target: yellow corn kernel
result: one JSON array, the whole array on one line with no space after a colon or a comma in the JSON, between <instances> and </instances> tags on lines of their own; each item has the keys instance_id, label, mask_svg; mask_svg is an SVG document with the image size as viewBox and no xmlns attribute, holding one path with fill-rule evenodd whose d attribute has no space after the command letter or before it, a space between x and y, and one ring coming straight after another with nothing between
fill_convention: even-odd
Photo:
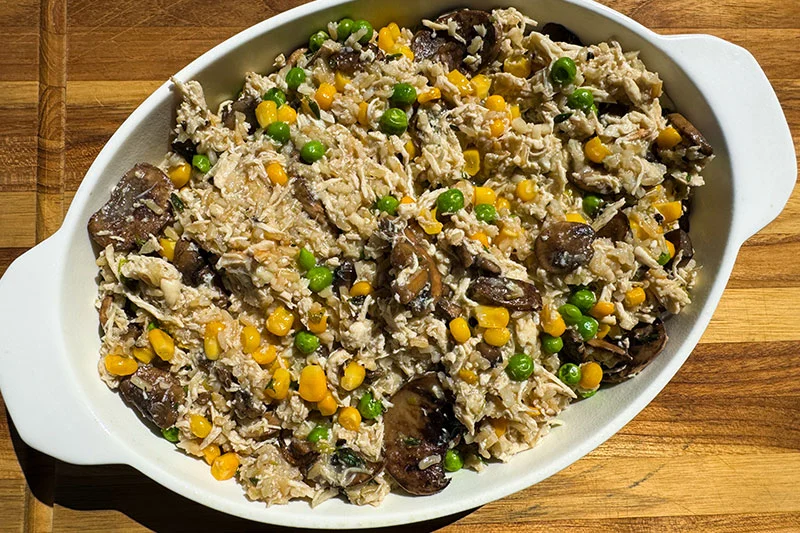
<instances>
[{"instance_id":1,"label":"yellow corn kernel","mask_svg":"<svg viewBox=\"0 0 800 533\"><path fill-rule=\"evenodd\" d=\"M311 332L316 334L320 334L325 332L327 328L327 313L323 310L309 312L308 320L308 328Z\"/></svg>"},{"instance_id":2,"label":"yellow corn kernel","mask_svg":"<svg viewBox=\"0 0 800 533\"><path fill-rule=\"evenodd\" d=\"M132 349L132 353L135 358L145 364L149 364L155 356L154 352L150 346L143 347L135 347Z\"/></svg>"},{"instance_id":3,"label":"yellow corn kernel","mask_svg":"<svg viewBox=\"0 0 800 533\"><path fill-rule=\"evenodd\" d=\"M522 201L527 202L533 200L536 196L537 189L535 184L531 179L527 179L519 182L516 187L515 191L518 198Z\"/></svg>"},{"instance_id":4,"label":"yellow corn kernel","mask_svg":"<svg viewBox=\"0 0 800 533\"><path fill-rule=\"evenodd\" d=\"M478 74L471 79L469 83L473 86L474 94L481 100L488 97L492 83L491 79L486 76L482 74ZM487 103L487 107L489 107L488 102Z\"/></svg>"},{"instance_id":5,"label":"yellow corn kernel","mask_svg":"<svg viewBox=\"0 0 800 533\"><path fill-rule=\"evenodd\" d=\"M174 240L163 238L159 239L159 241L161 248L160 254L166 259L171 262L174 260L174 254L176 242Z\"/></svg>"},{"instance_id":6,"label":"yellow corn kernel","mask_svg":"<svg viewBox=\"0 0 800 533\"><path fill-rule=\"evenodd\" d=\"M560 337L566 331L566 325L560 313L554 308L548 306L543 316L543 320L542 327L544 332L554 337Z\"/></svg>"},{"instance_id":7,"label":"yellow corn kernel","mask_svg":"<svg viewBox=\"0 0 800 533\"><path fill-rule=\"evenodd\" d=\"M491 419L491 423L493 427L495 433L498 438L503 436L507 430L508 421L504 417L499 419Z\"/></svg>"},{"instance_id":8,"label":"yellow corn kernel","mask_svg":"<svg viewBox=\"0 0 800 533\"><path fill-rule=\"evenodd\" d=\"M569 222L571 222L586 223L586 219L579 213L575 212L571 213L567 213L565 216L565 220Z\"/></svg>"},{"instance_id":9,"label":"yellow corn kernel","mask_svg":"<svg viewBox=\"0 0 800 533\"><path fill-rule=\"evenodd\" d=\"M500 347L505 345L510 340L511 334L510 330L504 327L502 328L490 328L485 331L483 337L485 342L493 346Z\"/></svg>"},{"instance_id":10,"label":"yellow corn kernel","mask_svg":"<svg viewBox=\"0 0 800 533\"><path fill-rule=\"evenodd\" d=\"M521 114L520 109L518 104L512 104L510 107L510 111L512 119L520 118Z\"/></svg>"},{"instance_id":11,"label":"yellow corn kernel","mask_svg":"<svg viewBox=\"0 0 800 533\"><path fill-rule=\"evenodd\" d=\"M239 461L238 456L234 453L230 452L219 456L213 462L211 466L211 473L214 478L220 481L230 479L235 475L239 465Z\"/></svg>"},{"instance_id":12,"label":"yellow corn kernel","mask_svg":"<svg viewBox=\"0 0 800 533\"><path fill-rule=\"evenodd\" d=\"M601 339L605 338L608 334L610 331L611 327L609 324L601 323L600 325L599 323L598 331L596 335L596 338Z\"/></svg>"},{"instance_id":13,"label":"yellow corn kernel","mask_svg":"<svg viewBox=\"0 0 800 533\"><path fill-rule=\"evenodd\" d=\"M499 112L506 110L506 103L504 98L500 95L492 95L486 99L485 105L490 110Z\"/></svg>"},{"instance_id":14,"label":"yellow corn kernel","mask_svg":"<svg viewBox=\"0 0 800 533\"><path fill-rule=\"evenodd\" d=\"M673 243L669 241L665 241L665 243L668 255L669 255L670 259L674 257L676 252L675 247Z\"/></svg>"},{"instance_id":15,"label":"yellow corn kernel","mask_svg":"<svg viewBox=\"0 0 800 533\"><path fill-rule=\"evenodd\" d=\"M339 412L338 421L341 426L348 430L354 431L358 431L362 420L361 415L356 408L347 406Z\"/></svg>"},{"instance_id":16,"label":"yellow corn kernel","mask_svg":"<svg viewBox=\"0 0 800 533\"><path fill-rule=\"evenodd\" d=\"M489 129L491 136L495 137L499 137L504 133L505 129L505 123L500 119L494 119L490 124Z\"/></svg>"},{"instance_id":17,"label":"yellow corn kernel","mask_svg":"<svg viewBox=\"0 0 800 533\"><path fill-rule=\"evenodd\" d=\"M478 377L476 373L468 369L463 368L459 370L458 375L463 381L471 385L475 385L478 381Z\"/></svg>"},{"instance_id":18,"label":"yellow corn kernel","mask_svg":"<svg viewBox=\"0 0 800 533\"><path fill-rule=\"evenodd\" d=\"M496 200L496 209L499 211L504 209L509 210L510 210L511 205L509 200L503 197L501 197Z\"/></svg>"},{"instance_id":19,"label":"yellow corn kernel","mask_svg":"<svg viewBox=\"0 0 800 533\"><path fill-rule=\"evenodd\" d=\"M158 356L164 361L168 361L173 357L175 348L173 338L161 329L156 328L148 331L148 338L153 349Z\"/></svg>"},{"instance_id":20,"label":"yellow corn kernel","mask_svg":"<svg viewBox=\"0 0 800 533\"><path fill-rule=\"evenodd\" d=\"M205 417L201 415L193 414L190 418L190 428L192 432L196 437L201 438L206 438L211 431L213 426L209 420Z\"/></svg>"},{"instance_id":21,"label":"yellow corn kernel","mask_svg":"<svg viewBox=\"0 0 800 533\"><path fill-rule=\"evenodd\" d=\"M325 397L321 401L317 402L317 408L323 416L330 416L336 413L338 406L335 399L331 393L327 392Z\"/></svg>"},{"instance_id":22,"label":"yellow corn kernel","mask_svg":"<svg viewBox=\"0 0 800 533\"><path fill-rule=\"evenodd\" d=\"M352 361L345 367L343 376L340 383L343 388L348 391L352 391L361 385L365 378L366 369L362 365L354 361Z\"/></svg>"},{"instance_id":23,"label":"yellow corn kernel","mask_svg":"<svg viewBox=\"0 0 800 533\"><path fill-rule=\"evenodd\" d=\"M581 389L590 390L595 389L600 385L603 375L602 367L597 363L592 361L581 364L581 378L579 382L579 386Z\"/></svg>"},{"instance_id":24,"label":"yellow corn kernel","mask_svg":"<svg viewBox=\"0 0 800 533\"><path fill-rule=\"evenodd\" d=\"M487 204L494 205L496 201L496 193L492 188L488 187L479 186L474 188L474 205Z\"/></svg>"},{"instance_id":25,"label":"yellow corn kernel","mask_svg":"<svg viewBox=\"0 0 800 533\"><path fill-rule=\"evenodd\" d=\"M367 102L359 102L359 109L357 117L359 124L365 127L369 126L368 115L368 107L369 107Z\"/></svg>"},{"instance_id":26,"label":"yellow corn kernel","mask_svg":"<svg viewBox=\"0 0 800 533\"><path fill-rule=\"evenodd\" d=\"M281 400L285 399L288 394L289 388L291 381L291 374L284 368L276 368L265 391L266 395L274 399Z\"/></svg>"},{"instance_id":27,"label":"yellow corn kernel","mask_svg":"<svg viewBox=\"0 0 800 533\"><path fill-rule=\"evenodd\" d=\"M214 460L221 455L221 451L218 445L212 444L202 450L203 455L205 460L209 465L213 464Z\"/></svg>"},{"instance_id":28,"label":"yellow corn kernel","mask_svg":"<svg viewBox=\"0 0 800 533\"><path fill-rule=\"evenodd\" d=\"M455 341L460 344L463 344L471 338L471 334L467 320L462 317L458 317L450 321L449 325L449 329Z\"/></svg>"},{"instance_id":29,"label":"yellow corn kernel","mask_svg":"<svg viewBox=\"0 0 800 533\"><path fill-rule=\"evenodd\" d=\"M297 114L296 110L287 104L282 104L277 110L277 120L284 122L288 124L294 124L297 119Z\"/></svg>"},{"instance_id":30,"label":"yellow corn kernel","mask_svg":"<svg viewBox=\"0 0 800 533\"><path fill-rule=\"evenodd\" d=\"M483 232L476 232L470 236L470 239L480 242L483 246L488 248L490 245L490 240L487 234Z\"/></svg>"},{"instance_id":31,"label":"yellow corn kernel","mask_svg":"<svg viewBox=\"0 0 800 533\"><path fill-rule=\"evenodd\" d=\"M468 149L463 151L463 155L465 163L464 167L464 171L471 176L475 176L479 172L480 168L480 155L477 149Z\"/></svg>"},{"instance_id":32,"label":"yellow corn kernel","mask_svg":"<svg viewBox=\"0 0 800 533\"><path fill-rule=\"evenodd\" d=\"M261 335L257 328L250 326L245 326L242 331L240 336L244 354L252 354L257 350L261 342Z\"/></svg>"},{"instance_id":33,"label":"yellow corn kernel","mask_svg":"<svg viewBox=\"0 0 800 533\"><path fill-rule=\"evenodd\" d=\"M586 143L584 147L584 151L587 158L594 163L602 163L606 157L612 154L611 150L607 146L603 144L599 137L595 136Z\"/></svg>"},{"instance_id":34,"label":"yellow corn kernel","mask_svg":"<svg viewBox=\"0 0 800 533\"><path fill-rule=\"evenodd\" d=\"M500 231L500 233L497 239L500 240L515 239L519 237L520 233L515 229L508 225L504 224Z\"/></svg>"},{"instance_id":35,"label":"yellow corn kernel","mask_svg":"<svg viewBox=\"0 0 800 533\"><path fill-rule=\"evenodd\" d=\"M225 325L221 322L217 321L213 321L206 324L204 334L204 351L207 358L211 360L215 360L219 358L221 350L218 338L218 334L225 329Z\"/></svg>"},{"instance_id":36,"label":"yellow corn kernel","mask_svg":"<svg viewBox=\"0 0 800 533\"><path fill-rule=\"evenodd\" d=\"M420 214L421 214L422 218L419 222L425 233L429 235L434 235L440 233L444 225L436 219L436 207L430 211L423 209Z\"/></svg>"},{"instance_id":37,"label":"yellow corn kernel","mask_svg":"<svg viewBox=\"0 0 800 533\"><path fill-rule=\"evenodd\" d=\"M390 32L391 37L396 40L400 37L401 33L401 31L399 27L396 22L390 22L386 27Z\"/></svg>"},{"instance_id":38,"label":"yellow corn kernel","mask_svg":"<svg viewBox=\"0 0 800 533\"><path fill-rule=\"evenodd\" d=\"M271 182L275 185L286 185L288 182L288 176L285 170L281 164L277 162L272 162L268 164L266 171L267 171L267 175Z\"/></svg>"},{"instance_id":39,"label":"yellow corn kernel","mask_svg":"<svg viewBox=\"0 0 800 533\"><path fill-rule=\"evenodd\" d=\"M370 283L366 281L359 281L352 286L349 292L351 297L366 296L372 293L373 289Z\"/></svg>"},{"instance_id":40,"label":"yellow corn kernel","mask_svg":"<svg viewBox=\"0 0 800 533\"><path fill-rule=\"evenodd\" d=\"M473 94L474 88L467 77L462 73L457 70L452 70L447 76L447 78L458 90L461 95L465 96Z\"/></svg>"},{"instance_id":41,"label":"yellow corn kernel","mask_svg":"<svg viewBox=\"0 0 800 533\"><path fill-rule=\"evenodd\" d=\"M182 163L170 169L168 173L169 178L178 189L186 185L191 177L192 169L191 165L187 163Z\"/></svg>"},{"instance_id":42,"label":"yellow corn kernel","mask_svg":"<svg viewBox=\"0 0 800 533\"><path fill-rule=\"evenodd\" d=\"M599 301L590 309L589 313L594 317L598 319L601 319L613 313L615 309L613 302L603 301Z\"/></svg>"},{"instance_id":43,"label":"yellow corn kernel","mask_svg":"<svg viewBox=\"0 0 800 533\"><path fill-rule=\"evenodd\" d=\"M681 217L682 213L682 206L680 201L673 201L671 202L655 204L654 206L661 214L664 218L664 222L667 223L673 222Z\"/></svg>"},{"instance_id":44,"label":"yellow corn kernel","mask_svg":"<svg viewBox=\"0 0 800 533\"><path fill-rule=\"evenodd\" d=\"M413 142L409 140L405 143L404 148L407 153L409 161L414 159L416 156L416 150L415 146Z\"/></svg>"},{"instance_id":45,"label":"yellow corn kernel","mask_svg":"<svg viewBox=\"0 0 800 533\"><path fill-rule=\"evenodd\" d=\"M334 77L334 84L336 91L340 92L344 92L346 85L351 81L349 77L342 73L337 71Z\"/></svg>"},{"instance_id":46,"label":"yellow corn kernel","mask_svg":"<svg viewBox=\"0 0 800 533\"><path fill-rule=\"evenodd\" d=\"M635 287L627 292L625 295L625 305L628 307L633 307L639 305L645 301L646 297L645 291L640 287Z\"/></svg>"},{"instance_id":47,"label":"yellow corn kernel","mask_svg":"<svg viewBox=\"0 0 800 533\"><path fill-rule=\"evenodd\" d=\"M110 373L117 376L125 376L133 374L138 368L138 364L135 359L114 354L105 355L104 362L106 370Z\"/></svg>"},{"instance_id":48,"label":"yellow corn kernel","mask_svg":"<svg viewBox=\"0 0 800 533\"><path fill-rule=\"evenodd\" d=\"M377 43L379 48L384 52L389 53L391 49L395 46L395 38L392 37L392 33L388 27L384 27L379 30L378 35Z\"/></svg>"},{"instance_id":49,"label":"yellow corn kernel","mask_svg":"<svg viewBox=\"0 0 800 533\"><path fill-rule=\"evenodd\" d=\"M397 53L401 54L413 62L415 56L412 50L408 46L404 45L395 45L392 49L391 54L397 54Z\"/></svg>"},{"instance_id":50,"label":"yellow corn kernel","mask_svg":"<svg viewBox=\"0 0 800 533\"><path fill-rule=\"evenodd\" d=\"M400 201L401 204L411 204L415 202L414 199L408 196L404 196Z\"/></svg>"},{"instance_id":51,"label":"yellow corn kernel","mask_svg":"<svg viewBox=\"0 0 800 533\"><path fill-rule=\"evenodd\" d=\"M679 132L673 127L669 126L660 132L656 140L658 147L662 149L672 149L682 141L682 138Z\"/></svg>"},{"instance_id":52,"label":"yellow corn kernel","mask_svg":"<svg viewBox=\"0 0 800 533\"><path fill-rule=\"evenodd\" d=\"M275 347L276 346L268 345L253 352L251 355L256 362L260 365L266 365L271 363L276 360L277 355L277 351Z\"/></svg>"},{"instance_id":53,"label":"yellow corn kernel","mask_svg":"<svg viewBox=\"0 0 800 533\"><path fill-rule=\"evenodd\" d=\"M318 365L307 365L301 372L298 391L301 397L305 400L311 402L319 402L324 398L327 392L327 381L324 370Z\"/></svg>"},{"instance_id":54,"label":"yellow corn kernel","mask_svg":"<svg viewBox=\"0 0 800 533\"><path fill-rule=\"evenodd\" d=\"M440 99L441 97L441 90L437 87L433 87L425 91L420 92L417 99L420 104L423 104Z\"/></svg>"},{"instance_id":55,"label":"yellow corn kernel","mask_svg":"<svg viewBox=\"0 0 800 533\"><path fill-rule=\"evenodd\" d=\"M527 78L531 73L531 60L526 56L513 56L504 60L503 68L504 72L508 73L521 78Z\"/></svg>"},{"instance_id":56,"label":"yellow corn kernel","mask_svg":"<svg viewBox=\"0 0 800 533\"><path fill-rule=\"evenodd\" d=\"M330 110L337 91L335 86L328 83L321 83L315 94L315 99L322 110Z\"/></svg>"},{"instance_id":57,"label":"yellow corn kernel","mask_svg":"<svg viewBox=\"0 0 800 533\"><path fill-rule=\"evenodd\" d=\"M281 305L270 314L266 322L267 330L274 335L283 337L287 335L291 329L294 322L294 315L284 307Z\"/></svg>"},{"instance_id":58,"label":"yellow corn kernel","mask_svg":"<svg viewBox=\"0 0 800 533\"><path fill-rule=\"evenodd\" d=\"M261 128L265 128L270 124L277 120L277 103L271 100L265 100L258 104L255 111L257 120Z\"/></svg>"},{"instance_id":59,"label":"yellow corn kernel","mask_svg":"<svg viewBox=\"0 0 800 533\"><path fill-rule=\"evenodd\" d=\"M507 326L510 318L509 312L506 308L491 306L479 305L475 307L474 315L476 319L481 327L488 328L503 328Z\"/></svg>"}]
</instances>

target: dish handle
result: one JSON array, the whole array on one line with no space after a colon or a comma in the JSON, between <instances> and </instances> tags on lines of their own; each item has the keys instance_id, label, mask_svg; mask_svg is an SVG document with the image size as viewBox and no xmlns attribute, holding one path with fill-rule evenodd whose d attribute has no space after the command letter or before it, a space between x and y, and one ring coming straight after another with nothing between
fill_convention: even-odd
<instances>
[{"instance_id":1,"label":"dish handle","mask_svg":"<svg viewBox=\"0 0 800 533\"><path fill-rule=\"evenodd\" d=\"M32 447L58 459L75 464L98 464L121 463L113 437L94 415L92 410L81 397L78 385L70 378L74 373L66 366L68 358L59 354L66 349L59 341L61 334L51 333L63 329L59 315L60 303L60 283L69 282L53 275L52 261L65 255L65 244L57 233L14 260L0 280L0 387L5 405L22 440Z\"/></svg>"},{"instance_id":2,"label":"dish handle","mask_svg":"<svg viewBox=\"0 0 800 533\"><path fill-rule=\"evenodd\" d=\"M665 37L669 52L698 86L702 94L714 96L707 101L718 121L729 148L730 166L738 177L734 182L734 220L736 225L731 232L742 243L777 217L786 204L796 182L797 170L793 139L779 101L767 77L754 57L744 48L711 35L677 35Z\"/></svg>"}]
</instances>

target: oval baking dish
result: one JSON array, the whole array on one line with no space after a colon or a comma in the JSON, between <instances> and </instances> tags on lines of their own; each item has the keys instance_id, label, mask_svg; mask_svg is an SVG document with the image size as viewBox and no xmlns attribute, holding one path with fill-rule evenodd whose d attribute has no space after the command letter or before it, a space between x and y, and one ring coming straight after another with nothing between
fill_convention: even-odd
<instances>
[{"instance_id":1,"label":"oval baking dish","mask_svg":"<svg viewBox=\"0 0 800 533\"><path fill-rule=\"evenodd\" d=\"M703 267L690 307L670 321L670 340L664 352L635 379L601 391L592 402L575 403L560 416L565 426L556 429L534 449L515 456L510 465L494 464L481 473L459 471L446 491L420 499L393 492L380 507L357 507L333 498L312 510L305 501L270 507L247 500L235 481L219 482L210 477L203 463L175 451L174 446L154 433L98 379L96 370L99 339L95 307L95 257L86 228L87 219L104 203L120 176L138 161L159 161L166 149L177 100L168 81L143 102L110 139L85 176L59 232L14 261L0 282L0 366L0 385L4 400L24 442L63 461L81 464L126 463L179 494L226 513L266 523L326 529L380 527L426 520L473 508L535 484L573 463L610 437L644 408L676 373L701 337L718 303L742 242L779 215L797 179L792 137L775 94L757 62L746 50L717 38L702 35L660 36L607 7L582 0L509 0L499 5L515 7L540 23L563 22L587 43L616 39L627 50L639 50L648 68L661 74L668 95L715 147L716 159L703 171L707 184L696 191L692 223L698 261ZM281 14L241 32L198 58L175 76L183 82L194 78L204 85L209 103L226 100L248 70L264 71L277 55L292 49L314 29L347 15L367 19L377 28L393 20L408 27L456 7L491 9L499 4L478 0L432 4L418 0L401 3L367 1L319 0ZM718 91L719 86L737 87L735 91Z\"/></svg>"}]
</instances>

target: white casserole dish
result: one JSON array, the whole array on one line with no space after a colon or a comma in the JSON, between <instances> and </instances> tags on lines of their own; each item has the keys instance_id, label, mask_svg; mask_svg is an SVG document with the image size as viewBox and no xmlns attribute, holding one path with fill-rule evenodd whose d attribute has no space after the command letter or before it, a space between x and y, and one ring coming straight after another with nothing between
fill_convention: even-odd
<instances>
[{"instance_id":1,"label":"white casserole dish","mask_svg":"<svg viewBox=\"0 0 800 533\"><path fill-rule=\"evenodd\" d=\"M214 481L204 463L183 454L149 428L97 377L98 319L93 304L96 293L94 255L86 227L90 215L102 205L123 173L138 161L158 162L167 149L176 100L169 82L160 87L122 125L105 146L85 176L59 232L14 261L0 282L0 387L8 409L24 442L63 461L79 464L126 463L179 494L226 513L267 523L327 529L388 526L436 518L479 506L539 482L576 461L614 434L653 399L688 357L706 327L722 294L741 243L778 215L787 200L797 178L793 142L777 98L755 59L744 49L714 37L697 35L662 37L600 4L577 0L431 1L379 2L364 0L319 0L281 14L248 29L207 52L176 75L180 80L199 79L211 103L230 97L247 70L267 71L276 55L300 45L312 31L345 15L369 19L376 28L393 20L408 26L456 7L490 8L511 5L540 22L564 23L587 43L615 39L627 50L639 50L649 69L659 72L677 109L687 116L713 144L717 157L704 173L707 185L696 190L691 233L702 268L693 302L684 313L666 322L670 340L664 352L635 379L599 392L591 401L577 403L561 414L566 426L557 428L534 449L516 456L510 465L492 465L482 474L460 470L444 492L423 498L391 494L379 508L353 506L336 499L311 510L304 501L270 508L248 500L234 481Z\"/></svg>"}]
</instances>

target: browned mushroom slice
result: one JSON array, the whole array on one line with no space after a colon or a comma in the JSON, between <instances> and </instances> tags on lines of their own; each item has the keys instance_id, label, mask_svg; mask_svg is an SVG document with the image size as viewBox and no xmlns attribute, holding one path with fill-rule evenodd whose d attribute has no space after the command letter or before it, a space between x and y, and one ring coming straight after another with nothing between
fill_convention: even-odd
<instances>
[{"instance_id":1,"label":"browned mushroom slice","mask_svg":"<svg viewBox=\"0 0 800 533\"><path fill-rule=\"evenodd\" d=\"M583 44L579 37L563 25L550 22L552 23L546 23L541 29L541 33L545 34L552 40L556 42L564 42L575 45L583 46Z\"/></svg>"},{"instance_id":2,"label":"browned mushroom slice","mask_svg":"<svg viewBox=\"0 0 800 533\"><path fill-rule=\"evenodd\" d=\"M319 455L310 442L298 439L292 436L290 430L284 430L278 439L279 449L286 460L293 466L300 468L303 472L307 471L308 467L316 460Z\"/></svg>"},{"instance_id":3,"label":"browned mushroom slice","mask_svg":"<svg viewBox=\"0 0 800 533\"><path fill-rule=\"evenodd\" d=\"M192 241L185 239L181 239L176 243L174 253L173 264L181 273L185 282L193 286L197 286L204 283L209 283L214 277L214 273L205 258L204 258L198 245Z\"/></svg>"},{"instance_id":4,"label":"browned mushroom slice","mask_svg":"<svg viewBox=\"0 0 800 533\"><path fill-rule=\"evenodd\" d=\"M255 111L258 103L254 97L250 95L242 95L235 101L229 104L222 110L221 117L223 125L230 129L234 129L236 124L235 116L237 112L243 114L245 120L248 124L248 134L254 133L259 126L256 116Z\"/></svg>"},{"instance_id":5,"label":"browned mushroom slice","mask_svg":"<svg viewBox=\"0 0 800 533\"><path fill-rule=\"evenodd\" d=\"M457 304L446 298L440 298L436 305L436 316L444 321L449 322L462 315L463 309Z\"/></svg>"},{"instance_id":6,"label":"browned mushroom slice","mask_svg":"<svg viewBox=\"0 0 800 533\"><path fill-rule=\"evenodd\" d=\"M266 412L266 408L262 403L255 399L249 391L242 389L233 393L233 397L231 404L237 419L242 420L252 420L260 418Z\"/></svg>"},{"instance_id":7,"label":"browned mushroom slice","mask_svg":"<svg viewBox=\"0 0 800 533\"><path fill-rule=\"evenodd\" d=\"M113 190L107 203L89 219L88 230L92 238L98 245L105 247L111 244L117 251L130 251L153 235L157 234L169 223L171 216L169 199L175 188L170 179L158 167L145 163L139 163L125 174Z\"/></svg>"},{"instance_id":8,"label":"browned mushroom slice","mask_svg":"<svg viewBox=\"0 0 800 533\"><path fill-rule=\"evenodd\" d=\"M120 394L124 400L131 404L145 417L153 422L160 428L165 429L174 425L178 417L178 405L184 401L185 393L177 379L168 372L149 365L141 365L134 374L120 382L119 387Z\"/></svg>"},{"instance_id":9,"label":"browned mushroom slice","mask_svg":"<svg viewBox=\"0 0 800 533\"><path fill-rule=\"evenodd\" d=\"M494 366L502 360L502 353L501 348L490 345L483 340L476 345L476 349L481 355L484 358L493 366Z\"/></svg>"},{"instance_id":10,"label":"browned mushroom slice","mask_svg":"<svg viewBox=\"0 0 800 533\"><path fill-rule=\"evenodd\" d=\"M350 259L345 259L334 269L333 278L333 284L335 288L343 287L350 288L355 283L357 275L354 261Z\"/></svg>"},{"instance_id":11,"label":"browned mushroom slice","mask_svg":"<svg viewBox=\"0 0 800 533\"><path fill-rule=\"evenodd\" d=\"M675 249L675 256L682 252L682 256L678 264L679 267L684 266L693 256L693 246L689 234L682 229L675 229L665 234L664 238L671 243L672 243Z\"/></svg>"},{"instance_id":12,"label":"browned mushroom slice","mask_svg":"<svg viewBox=\"0 0 800 533\"><path fill-rule=\"evenodd\" d=\"M602 339L593 338L587 341L585 343L594 348L603 350L620 355L626 355L625 349L617 345Z\"/></svg>"},{"instance_id":13,"label":"browned mushroom slice","mask_svg":"<svg viewBox=\"0 0 800 533\"><path fill-rule=\"evenodd\" d=\"M446 397L444 389L435 373L427 373L405 384L391 399L392 406L384 415L384 442L386 470L403 489L414 495L430 495L443 490L450 481L444 476L443 461L449 442L456 433L458 425L452 410L452 402Z\"/></svg>"},{"instance_id":14,"label":"browned mushroom slice","mask_svg":"<svg viewBox=\"0 0 800 533\"><path fill-rule=\"evenodd\" d=\"M470 298L484 305L500 306L515 311L534 311L541 308L541 296L533 284L523 281L502 277L479 277L471 282L467 292Z\"/></svg>"},{"instance_id":15,"label":"browned mushroom slice","mask_svg":"<svg viewBox=\"0 0 800 533\"><path fill-rule=\"evenodd\" d=\"M344 446L336 449L330 457L330 463L333 468L336 475L335 483L338 487L345 488L365 483L374 478L383 468L383 462L371 462L366 460L358 453Z\"/></svg>"},{"instance_id":16,"label":"browned mushroom slice","mask_svg":"<svg viewBox=\"0 0 800 533\"><path fill-rule=\"evenodd\" d=\"M454 250L465 269L473 267L492 274L501 274L502 270L495 260L491 258L490 253L475 253L471 252L465 243L455 247Z\"/></svg>"},{"instance_id":17,"label":"browned mushroom slice","mask_svg":"<svg viewBox=\"0 0 800 533\"><path fill-rule=\"evenodd\" d=\"M618 383L632 377L642 371L664 348L668 339L662 319L657 319L651 324L641 323L631 330L627 336L630 344L626 353L627 359L604 371L603 383Z\"/></svg>"},{"instance_id":18,"label":"browned mushroom slice","mask_svg":"<svg viewBox=\"0 0 800 533\"><path fill-rule=\"evenodd\" d=\"M679 113L671 113L666 116L667 120L679 131L682 136L690 141L694 145L699 147L701 152L707 156L713 155L713 148L698 129L687 119Z\"/></svg>"},{"instance_id":19,"label":"browned mushroom slice","mask_svg":"<svg viewBox=\"0 0 800 533\"><path fill-rule=\"evenodd\" d=\"M332 54L328 58L328 62L331 70L341 72L344 74L351 76L358 71L363 69L368 62L368 58L373 57L376 59L382 59L384 54L378 47L371 43L363 47L361 51L348 47L344 47L340 50ZM363 52L370 51L372 55Z\"/></svg>"},{"instance_id":20,"label":"browned mushroom slice","mask_svg":"<svg viewBox=\"0 0 800 533\"><path fill-rule=\"evenodd\" d=\"M176 139L171 142L171 151L181 156L187 161L192 161L193 156L197 154L197 145L192 140L187 138L187 139L180 141Z\"/></svg>"},{"instance_id":21,"label":"browned mushroom slice","mask_svg":"<svg viewBox=\"0 0 800 533\"><path fill-rule=\"evenodd\" d=\"M99 317L101 326L105 329L105 326L108 321L108 314L114 299L111 294L107 294L103 299L100 306L99 311Z\"/></svg>"},{"instance_id":22,"label":"browned mushroom slice","mask_svg":"<svg viewBox=\"0 0 800 533\"><path fill-rule=\"evenodd\" d=\"M424 245L424 239L419 233L417 227L409 226L401 233L396 236L390 258L390 263L399 271L392 285L392 289L402 304L406 305L414 301L415 312L421 312L431 303L436 304L442 293L442 280L435 259L429 254ZM404 272L416 266L417 270L410 272Z\"/></svg>"},{"instance_id":23,"label":"browned mushroom slice","mask_svg":"<svg viewBox=\"0 0 800 533\"><path fill-rule=\"evenodd\" d=\"M624 240L630 228L630 224L627 216L623 212L619 211L596 233L596 238L608 238L615 242Z\"/></svg>"},{"instance_id":24,"label":"browned mushroom slice","mask_svg":"<svg viewBox=\"0 0 800 533\"><path fill-rule=\"evenodd\" d=\"M447 71L463 68L471 72L476 72L491 63L497 57L499 50L499 31L488 12L478 10L463 9L442 15L435 20L436 24L448 25L455 21L455 32L461 39L454 38L446 29L435 32L428 28L420 29L413 38L411 46L416 61L427 59L443 64ZM479 47L470 55L467 49L473 46ZM464 61L468 56L476 57L480 60Z\"/></svg>"},{"instance_id":25,"label":"browned mushroom slice","mask_svg":"<svg viewBox=\"0 0 800 533\"><path fill-rule=\"evenodd\" d=\"M536 239L534 247L535 255L540 265L549 272L561 275L566 274L588 263L592 258L594 251L592 245L595 237L595 233L591 226L582 223L565 221L555 223L545 227Z\"/></svg>"},{"instance_id":26,"label":"browned mushroom slice","mask_svg":"<svg viewBox=\"0 0 800 533\"><path fill-rule=\"evenodd\" d=\"M558 353L560 360L565 363L582 364L586 359L586 347L581 337L574 329L568 328L561 337L563 343L563 347Z\"/></svg>"},{"instance_id":27,"label":"browned mushroom slice","mask_svg":"<svg viewBox=\"0 0 800 533\"><path fill-rule=\"evenodd\" d=\"M298 177L293 180L293 190L295 198L298 200L309 217L337 233L339 232L339 228L329 219L328 214L323 204L314 191L311 185L305 177Z\"/></svg>"}]
</instances>

